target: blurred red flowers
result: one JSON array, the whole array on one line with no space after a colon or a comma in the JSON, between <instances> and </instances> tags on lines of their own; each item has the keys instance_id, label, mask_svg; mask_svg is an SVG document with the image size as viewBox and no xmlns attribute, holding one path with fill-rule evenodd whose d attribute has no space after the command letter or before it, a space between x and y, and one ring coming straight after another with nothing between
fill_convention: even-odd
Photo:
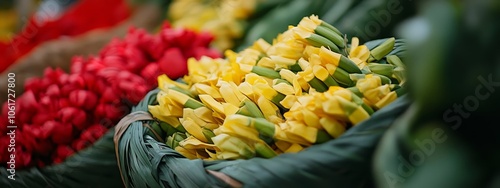
<instances>
[{"instance_id":1,"label":"blurred red flowers","mask_svg":"<svg viewBox=\"0 0 500 188\"><path fill-rule=\"evenodd\" d=\"M117 24L126 19L131 15L131 9L125 0L109 0L104 3L100 0L86 0L77 2L73 5L59 17L53 18L49 18L51 13L47 10L41 9L41 14L35 14L28 20L27 25L22 31L9 42L0 42L0 71L1 73L5 70L19 59L36 47L44 42L62 37L70 37L80 35L94 29L101 28L105 29ZM65 4L69 1L62 1L60 3Z\"/></svg>"},{"instance_id":2,"label":"blurred red flowers","mask_svg":"<svg viewBox=\"0 0 500 188\"><path fill-rule=\"evenodd\" d=\"M24 93L16 98L16 114L15 123L18 128L16 132L16 168L48 165L61 162L74 153L90 145L100 138L109 128L113 126L136 104L152 89L157 86L157 76L164 73L173 78L179 78L187 73L186 60L191 57L199 58L204 55L212 57L219 57L220 53L208 48L209 44L213 39L211 35L183 29L173 29L166 23L158 34L152 35L141 29L132 28L123 40L116 39L111 42L102 50L98 56L89 58L73 57L70 73L66 73L60 69L47 68L42 78L33 78L27 81ZM7 104L4 103L1 114L0 129L0 161L3 165L10 159L7 151L9 137L5 136L7 131Z\"/></svg>"}]
</instances>

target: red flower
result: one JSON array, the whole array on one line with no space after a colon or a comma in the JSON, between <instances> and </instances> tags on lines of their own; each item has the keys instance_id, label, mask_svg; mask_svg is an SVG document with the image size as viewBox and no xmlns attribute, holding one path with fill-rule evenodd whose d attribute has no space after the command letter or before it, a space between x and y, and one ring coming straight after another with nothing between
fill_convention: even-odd
<instances>
[{"instance_id":1,"label":"red flower","mask_svg":"<svg viewBox=\"0 0 500 188\"><path fill-rule=\"evenodd\" d=\"M21 146L16 146L16 152L15 159L16 159L15 163L17 168L22 168L28 166L32 161L32 157L31 153L24 151Z\"/></svg>"},{"instance_id":2,"label":"red flower","mask_svg":"<svg viewBox=\"0 0 500 188\"><path fill-rule=\"evenodd\" d=\"M42 156L49 156L52 152L55 146L49 140L37 139L36 142L35 147L34 145L33 151Z\"/></svg>"},{"instance_id":3,"label":"red flower","mask_svg":"<svg viewBox=\"0 0 500 188\"><path fill-rule=\"evenodd\" d=\"M159 61L159 65L161 72L167 74L170 78L175 79L176 79L186 74L187 74L187 69L186 58L184 58L182 53L179 48L171 48L167 50L166 50L163 56Z\"/></svg>"},{"instance_id":4,"label":"red flower","mask_svg":"<svg viewBox=\"0 0 500 188\"><path fill-rule=\"evenodd\" d=\"M153 85L157 85L157 78L161 73L159 69L159 65L156 63L152 63L148 65L141 71L140 75L144 78L148 85L148 89L149 88L153 87Z\"/></svg>"},{"instance_id":5,"label":"red flower","mask_svg":"<svg viewBox=\"0 0 500 188\"><path fill-rule=\"evenodd\" d=\"M69 82L69 75L67 74L63 74L58 78L58 82L59 86L63 86L68 84Z\"/></svg>"},{"instance_id":6,"label":"red flower","mask_svg":"<svg viewBox=\"0 0 500 188\"><path fill-rule=\"evenodd\" d=\"M70 147L66 145L58 145L56 149L56 151L53 158L54 158L54 163L56 164L62 162L68 157L74 154L75 151Z\"/></svg>"},{"instance_id":7,"label":"red flower","mask_svg":"<svg viewBox=\"0 0 500 188\"><path fill-rule=\"evenodd\" d=\"M91 57L85 65L85 72L94 74L95 73L102 69L106 67L102 62L102 59L101 59L97 57Z\"/></svg>"},{"instance_id":8,"label":"red flower","mask_svg":"<svg viewBox=\"0 0 500 188\"><path fill-rule=\"evenodd\" d=\"M45 94L50 97L56 97L60 96L61 92L58 86L59 85L54 84L50 85L47 89L47 90Z\"/></svg>"},{"instance_id":9,"label":"red flower","mask_svg":"<svg viewBox=\"0 0 500 188\"><path fill-rule=\"evenodd\" d=\"M56 122L57 121L49 120L51 121L46 121L40 128L40 133L37 137L41 139L45 139L50 138L50 136L54 135L53 133L55 129L60 129L60 123Z\"/></svg>"},{"instance_id":10,"label":"red flower","mask_svg":"<svg viewBox=\"0 0 500 188\"><path fill-rule=\"evenodd\" d=\"M69 144L74 139L73 132L73 127L71 124L57 123L56 121L57 128L55 128L52 132L52 141L56 144Z\"/></svg>"},{"instance_id":11,"label":"red flower","mask_svg":"<svg viewBox=\"0 0 500 188\"><path fill-rule=\"evenodd\" d=\"M72 58L71 62L70 73L75 74L82 73L86 64L86 63L83 57L79 56L76 56Z\"/></svg>"},{"instance_id":12,"label":"red flower","mask_svg":"<svg viewBox=\"0 0 500 188\"><path fill-rule=\"evenodd\" d=\"M97 119L108 119L115 122L117 120L122 117L125 113L125 111L124 107L127 107L124 105L120 106L124 109L121 109L111 104L99 104L96 108L94 114Z\"/></svg>"},{"instance_id":13,"label":"red flower","mask_svg":"<svg viewBox=\"0 0 500 188\"><path fill-rule=\"evenodd\" d=\"M47 67L44 71L44 78L48 80L50 81L48 82L54 83L58 81L59 77L63 74L65 74L62 69L59 68L53 69L51 67Z\"/></svg>"},{"instance_id":14,"label":"red flower","mask_svg":"<svg viewBox=\"0 0 500 188\"><path fill-rule=\"evenodd\" d=\"M76 91L72 91L69 96L69 101L76 107L80 107L86 110L89 110L94 108L97 103L97 95L89 91L83 90L74 90Z\"/></svg>"},{"instance_id":15,"label":"red flower","mask_svg":"<svg viewBox=\"0 0 500 188\"><path fill-rule=\"evenodd\" d=\"M36 125L42 125L46 122L51 120L55 118L54 117L52 113L36 113L38 114L34 115L31 123L35 124Z\"/></svg>"},{"instance_id":16,"label":"red flower","mask_svg":"<svg viewBox=\"0 0 500 188\"><path fill-rule=\"evenodd\" d=\"M90 141L82 139L78 139L74 141L72 145L73 148L78 151L83 149L92 144Z\"/></svg>"},{"instance_id":17,"label":"red flower","mask_svg":"<svg viewBox=\"0 0 500 188\"><path fill-rule=\"evenodd\" d=\"M31 109L35 109L38 107L38 103L36 99L33 91L32 90L28 90L23 93L23 94L17 101L20 107L24 109L30 110ZM8 111L3 111L6 112Z\"/></svg>"},{"instance_id":18,"label":"red flower","mask_svg":"<svg viewBox=\"0 0 500 188\"><path fill-rule=\"evenodd\" d=\"M63 161L74 153L89 146L100 138L126 114L130 112L131 107L137 104L149 91L157 86L157 75L165 74L174 79L181 77L187 73L186 60L191 57L199 58L203 56L219 57L220 53L208 48L209 42L214 38L206 33L200 33L182 29L171 29L169 24L165 24L159 34L154 35L148 34L145 30L132 28L123 40L115 39L102 49L98 57L73 57L69 74L59 69L46 68L43 77L30 79L25 85L25 93L16 99L16 124L18 128L16 134L16 158L16 167L21 168L35 165L40 167ZM0 134L0 161L4 164L9 158L7 150L9 138ZM4 102L0 119L0 133L5 134L7 122L8 105Z\"/></svg>"},{"instance_id":19,"label":"red flower","mask_svg":"<svg viewBox=\"0 0 500 188\"><path fill-rule=\"evenodd\" d=\"M59 108L63 108L71 106L70 105L70 100L66 98L60 98L58 102L59 102Z\"/></svg>"},{"instance_id":20,"label":"red flower","mask_svg":"<svg viewBox=\"0 0 500 188\"><path fill-rule=\"evenodd\" d=\"M118 96L118 92L117 92L112 88L105 88L104 91L101 96L99 103L103 103L116 104L120 102L120 100Z\"/></svg>"},{"instance_id":21,"label":"red flower","mask_svg":"<svg viewBox=\"0 0 500 188\"><path fill-rule=\"evenodd\" d=\"M106 133L107 130L108 129L103 126L99 124L97 124L90 126L90 127L83 131L80 137L80 139L86 140L92 143L96 141L103 135Z\"/></svg>"},{"instance_id":22,"label":"red flower","mask_svg":"<svg viewBox=\"0 0 500 188\"><path fill-rule=\"evenodd\" d=\"M71 74L68 79L68 84L75 86L77 88L84 88L85 86L85 80L78 74Z\"/></svg>"},{"instance_id":23,"label":"red flower","mask_svg":"<svg viewBox=\"0 0 500 188\"><path fill-rule=\"evenodd\" d=\"M85 112L84 111L74 107L67 107L60 110L59 109L58 115L59 119L63 122L61 123L68 123L74 125L78 130L82 130L83 129L87 126L86 124L86 120L87 116Z\"/></svg>"}]
</instances>

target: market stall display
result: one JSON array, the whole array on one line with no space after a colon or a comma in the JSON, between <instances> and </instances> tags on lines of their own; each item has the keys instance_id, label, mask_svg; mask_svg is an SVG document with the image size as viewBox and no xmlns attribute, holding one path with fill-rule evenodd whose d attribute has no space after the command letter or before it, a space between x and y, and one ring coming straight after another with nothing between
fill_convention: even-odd
<instances>
[{"instance_id":1,"label":"market stall display","mask_svg":"<svg viewBox=\"0 0 500 188\"><path fill-rule=\"evenodd\" d=\"M75 6L42 21L46 25L39 25L36 15L29 22L28 29L34 25L41 26L37 32L23 30L11 42L22 47L20 53L12 53L13 46L0 46L0 54L6 54L0 62L0 69L8 67L0 76L0 98L3 103L0 115L0 176L0 187L155 187L343 187L347 188L398 187L430 188L453 187L500 187L499 138L496 120L500 98L497 92L500 82L497 49L499 26L499 3L485 0L467 1L315 0L118 0L109 1L81 0ZM0 41L9 39L16 13L1 8L29 0L0 2L0 12L7 20L0 20ZM97 20L88 23L83 17ZM90 32L94 28L110 28ZM101 10L98 14L87 10Z\"/></svg>"},{"instance_id":2,"label":"market stall display","mask_svg":"<svg viewBox=\"0 0 500 188\"><path fill-rule=\"evenodd\" d=\"M228 176L232 176L244 184L252 184L249 177L245 178L235 171L229 170L240 166L236 163L246 164L236 159L250 159L257 157L256 161L262 161L266 158L276 158L279 154L308 152L307 147L324 144L332 139L342 138L344 132L362 122L369 121L371 115L404 94L405 66L398 57L404 54L402 41L391 38L374 41L361 45L355 37L351 45L347 45L336 28L313 16L305 17L296 27L291 26L287 31L277 37L272 44L259 40L252 46L238 53L226 51L226 59L205 58L188 60L188 73L181 82L177 82L164 75L158 77L159 91L155 91L146 98L136 111L122 120L116 129L115 144L119 165L125 185L132 187L178 187L200 186L204 184L219 185L221 182L206 173L204 169L211 164L217 167ZM149 104L148 113L144 112L145 106ZM257 163L252 168L263 168ZM309 155L309 157L323 157L319 155ZM189 173L181 168L189 169Z\"/></svg>"},{"instance_id":3,"label":"market stall display","mask_svg":"<svg viewBox=\"0 0 500 188\"><path fill-rule=\"evenodd\" d=\"M26 85L26 92L16 98L14 107L8 100L3 105L2 111L0 153L2 165L12 160L10 151L8 131L16 131L15 158L15 169L19 170L32 167L42 167L63 162L66 158L91 145L103 135L125 115L130 112L130 108L138 103L150 89L157 87L156 77L161 74L167 74L174 78L184 75L187 71L186 62L187 58L193 57L198 59L203 56L220 57L220 53L207 47L213 38L210 34L181 29L173 29L167 22L158 33L153 35L142 29L131 28L127 36L123 39L115 39L102 50L98 56L84 57L73 57L71 72L65 72L59 69L47 68L43 77L30 79ZM9 111L15 111L16 118L9 122ZM17 127L12 130L7 125Z\"/></svg>"}]
</instances>

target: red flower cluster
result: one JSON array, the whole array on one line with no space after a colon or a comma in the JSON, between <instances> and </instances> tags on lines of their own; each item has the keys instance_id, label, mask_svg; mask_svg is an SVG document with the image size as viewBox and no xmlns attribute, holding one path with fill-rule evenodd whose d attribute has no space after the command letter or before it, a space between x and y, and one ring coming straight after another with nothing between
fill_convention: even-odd
<instances>
[{"instance_id":1,"label":"red flower cluster","mask_svg":"<svg viewBox=\"0 0 500 188\"><path fill-rule=\"evenodd\" d=\"M43 77L30 79L25 86L25 92L16 99L16 114L15 123L17 127L15 137L15 162L16 168L20 168L32 166L41 166L60 162L74 153L90 145L102 136L110 127L115 125L118 121L152 89L157 86L156 77L165 73L173 78L178 78L187 73L186 62L189 57L201 58L201 56L220 57L220 53L207 47L214 37L206 33L196 33L192 31L181 29L174 29L166 24L157 35L151 35L140 29L131 29L124 40L115 39L103 49L97 57L84 58L80 57L73 58L70 73L66 73L59 69L46 69ZM7 128L8 120L8 105L4 102L0 122L0 163L5 164L10 160L9 143L10 139Z\"/></svg>"}]
</instances>

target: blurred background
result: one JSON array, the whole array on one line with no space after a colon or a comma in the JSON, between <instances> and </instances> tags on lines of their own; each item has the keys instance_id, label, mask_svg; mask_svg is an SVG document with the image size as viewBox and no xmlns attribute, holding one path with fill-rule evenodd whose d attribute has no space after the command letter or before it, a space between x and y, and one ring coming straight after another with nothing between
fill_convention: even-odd
<instances>
[{"instance_id":1,"label":"blurred background","mask_svg":"<svg viewBox=\"0 0 500 188\"><path fill-rule=\"evenodd\" d=\"M390 0L108 0L1 0L0 5L0 98L3 103L6 99L7 73L16 73L16 93L21 94L24 89L24 82L29 78L42 76L45 67L59 67L68 72L72 56L97 54L102 47L113 39L123 37L131 26L144 29L153 33L158 31L164 21L168 21L173 27L183 27L212 33L215 37L212 47L222 52L227 49L242 50L261 37L269 42L278 34L286 30L289 25L295 25L305 16L314 14L336 27L349 38L356 36L363 42L394 36L404 39L407 43L407 55L404 60L408 67L409 82L408 87L412 105L389 129L378 145L373 157L373 178L375 187L500 187L500 129L497 117L500 100L500 68L499 64L500 0L430 1Z\"/></svg>"}]
</instances>

